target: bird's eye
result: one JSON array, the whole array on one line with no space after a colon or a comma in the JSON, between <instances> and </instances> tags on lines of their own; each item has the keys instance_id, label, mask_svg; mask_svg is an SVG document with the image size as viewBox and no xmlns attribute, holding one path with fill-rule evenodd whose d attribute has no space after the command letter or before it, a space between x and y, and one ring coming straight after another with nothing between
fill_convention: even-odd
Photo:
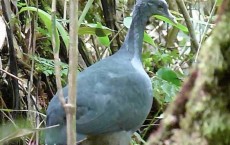
<instances>
[{"instance_id":1,"label":"bird's eye","mask_svg":"<svg viewBox=\"0 0 230 145\"><path fill-rule=\"evenodd\" d=\"M158 10L163 11L164 9L163 5L158 5L158 8L157 6Z\"/></svg>"},{"instance_id":2,"label":"bird's eye","mask_svg":"<svg viewBox=\"0 0 230 145\"><path fill-rule=\"evenodd\" d=\"M148 6L152 6L154 4L150 2L146 4L150 5Z\"/></svg>"}]
</instances>

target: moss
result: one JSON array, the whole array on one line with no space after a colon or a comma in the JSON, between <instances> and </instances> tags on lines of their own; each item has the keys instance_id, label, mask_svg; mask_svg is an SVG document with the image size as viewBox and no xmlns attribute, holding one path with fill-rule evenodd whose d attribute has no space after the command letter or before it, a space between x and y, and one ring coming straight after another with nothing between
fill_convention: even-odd
<instances>
[{"instance_id":1,"label":"moss","mask_svg":"<svg viewBox=\"0 0 230 145\"><path fill-rule=\"evenodd\" d=\"M219 22L213 33L204 44L201 50L199 62L193 72L197 72L197 76L191 85L192 75L184 85L180 93L173 104L167 109L166 116L158 133L155 140L153 140L153 144L188 145L230 145L230 29L229 25L230 21L230 11L221 17L222 22ZM178 100L182 100L185 98L183 103L179 103L182 106L178 106ZM178 111L177 107L180 107L182 111ZM191 84L188 88L192 89L186 89L189 83ZM187 93L182 93L185 89Z\"/></svg>"},{"instance_id":2,"label":"moss","mask_svg":"<svg viewBox=\"0 0 230 145\"><path fill-rule=\"evenodd\" d=\"M189 133L193 133L196 132L201 134L198 138L206 139L209 145L230 145L230 111L229 107L230 101L230 77L229 79L230 73L230 40L230 30L229 26L230 20L228 19L230 15L229 14L221 18L224 22L219 23L217 28L213 31L213 35L206 41L201 52L200 59L200 63L198 64L199 74L191 96L191 98L187 104L186 109L187 109L186 116L181 122L181 127ZM223 32L222 30L226 30L221 36L218 32ZM225 36L223 39L223 35Z\"/></svg>"}]
</instances>

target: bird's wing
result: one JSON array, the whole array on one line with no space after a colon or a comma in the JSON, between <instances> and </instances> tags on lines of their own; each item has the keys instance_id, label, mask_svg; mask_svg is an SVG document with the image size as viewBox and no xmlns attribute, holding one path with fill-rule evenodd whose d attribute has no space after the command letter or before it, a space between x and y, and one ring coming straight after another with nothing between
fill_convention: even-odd
<instances>
[{"instance_id":1,"label":"bird's wing","mask_svg":"<svg viewBox=\"0 0 230 145\"><path fill-rule=\"evenodd\" d=\"M136 79L139 78L139 73L135 71L133 67L128 64L123 64L126 65L126 69L119 69L118 68L119 72L114 69L113 70L114 66L108 66L108 68L91 69L94 71L90 71L90 70L79 75L78 80L78 90L77 97L78 95L77 104L77 127L79 132L86 134L93 134L104 133L128 129L129 127L122 126L131 108L135 108L132 103L129 102L129 96L135 96L133 95L141 96L139 89L138 91L139 83ZM122 119L121 116L126 116ZM133 125L130 123L130 127ZM119 67L118 65L114 67Z\"/></svg>"},{"instance_id":2,"label":"bird's wing","mask_svg":"<svg viewBox=\"0 0 230 145\"><path fill-rule=\"evenodd\" d=\"M83 76L79 76L78 83L78 90L77 97L78 95L77 104L78 108L77 113L77 124L80 125L89 124L93 122L98 118L104 114L105 112L109 112L111 110L106 110L107 105L116 101L114 90L119 89L116 87L119 87L115 83L119 80L123 79L124 75L117 74L111 71L100 69L102 70L97 69L92 72L88 76L85 72Z\"/></svg>"}]
</instances>

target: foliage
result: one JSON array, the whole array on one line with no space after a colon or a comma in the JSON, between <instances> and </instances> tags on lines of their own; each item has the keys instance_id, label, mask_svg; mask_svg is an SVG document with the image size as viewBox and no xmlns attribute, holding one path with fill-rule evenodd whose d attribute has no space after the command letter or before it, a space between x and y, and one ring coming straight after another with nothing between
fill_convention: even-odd
<instances>
[{"instance_id":1,"label":"foliage","mask_svg":"<svg viewBox=\"0 0 230 145\"><path fill-rule=\"evenodd\" d=\"M175 97L179 90L181 85L182 80L184 75L171 69L169 66L173 64L173 60L177 60L181 59L176 50L165 53L164 50L159 50L152 54L148 51L144 53L143 54L143 63L147 71L155 71L151 69L153 65L155 69L158 69L155 76L152 77L153 90L154 96L157 100L162 106L163 107L165 103L167 103L172 102L174 97Z\"/></svg>"},{"instance_id":2,"label":"foliage","mask_svg":"<svg viewBox=\"0 0 230 145\"><path fill-rule=\"evenodd\" d=\"M41 18L44 23L50 34L52 33L52 28L51 15L40 9L38 9L35 7L23 7L20 11L20 12L27 11L31 11L38 12L39 18ZM58 31L59 29L59 33L58 32L56 29L55 33L56 31L56 36L59 36L59 34L62 36L64 42L67 47L68 45L68 41L69 43L68 38L69 40L68 34L61 24L58 21L56 22L57 26L56 24ZM55 40L57 44L58 49L60 46L60 41L59 37L56 37Z\"/></svg>"},{"instance_id":3,"label":"foliage","mask_svg":"<svg viewBox=\"0 0 230 145\"><path fill-rule=\"evenodd\" d=\"M176 24L172 22L172 21L165 17L159 15L155 15L156 18L160 20L164 21L172 25L177 28L183 32L188 33L188 28L185 26L179 23L176 23Z\"/></svg>"},{"instance_id":4,"label":"foliage","mask_svg":"<svg viewBox=\"0 0 230 145\"><path fill-rule=\"evenodd\" d=\"M40 71L38 72L43 73L47 76L54 75L54 60L51 60L39 57L38 57L35 56L31 58L33 59L37 62L35 67L37 71ZM68 64L62 63L60 64L61 70L61 74L59 74L63 77L67 77L68 71Z\"/></svg>"},{"instance_id":5,"label":"foliage","mask_svg":"<svg viewBox=\"0 0 230 145\"><path fill-rule=\"evenodd\" d=\"M154 95L158 101L159 102L162 104L172 102L173 98L175 97L178 92L179 91L181 82L179 78L176 73L172 70L168 68L161 68L156 72L156 76L152 78L152 83L154 87L153 86Z\"/></svg>"},{"instance_id":6,"label":"foliage","mask_svg":"<svg viewBox=\"0 0 230 145\"><path fill-rule=\"evenodd\" d=\"M31 125L30 121L26 119L18 119L16 120L11 120L14 122L7 122L0 126L0 130L2 130L0 134L0 144L5 144L12 140L16 143L17 141L20 137L33 138L33 136L34 136L36 132L40 134L42 137L43 133L43 130L45 130L44 128L40 128L34 129ZM10 112L13 110L0 109L2 111L6 112ZM33 139L32 138L32 143L33 141ZM42 139L41 142L43 142Z\"/></svg>"}]
</instances>

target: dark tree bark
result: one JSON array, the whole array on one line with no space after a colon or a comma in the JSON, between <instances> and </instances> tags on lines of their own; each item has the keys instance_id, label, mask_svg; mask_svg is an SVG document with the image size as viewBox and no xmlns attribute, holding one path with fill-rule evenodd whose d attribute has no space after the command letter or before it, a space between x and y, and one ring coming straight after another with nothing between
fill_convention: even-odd
<instances>
[{"instance_id":1,"label":"dark tree bark","mask_svg":"<svg viewBox=\"0 0 230 145\"><path fill-rule=\"evenodd\" d=\"M114 0L101 0L102 5L103 9L103 13L105 20L106 26L111 29L117 31L117 28L115 23L116 19L116 1ZM112 53L115 53L121 45L119 39L119 34L118 36L117 34L116 39L115 39L111 42L110 46ZM110 40L112 40L112 38L116 35L116 31L115 33L114 31L110 37Z\"/></svg>"},{"instance_id":2,"label":"dark tree bark","mask_svg":"<svg viewBox=\"0 0 230 145\"><path fill-rule=\"evenodd\" d=\"M13 39L12 24L10 22L10 2L7 0L2 0L1 2L3 14L5 19L8 24L6 28L7 34L7 38L9 46L9 63L10 73L14 75L15 76L17 76L18 69L17 68L17 61L14 47L13 43ZM13 99L13 109L18 110L20 109L20 97L19 93L18 80L14 78L11 78L12 89Z\"/></svg>"}]
</instances>

